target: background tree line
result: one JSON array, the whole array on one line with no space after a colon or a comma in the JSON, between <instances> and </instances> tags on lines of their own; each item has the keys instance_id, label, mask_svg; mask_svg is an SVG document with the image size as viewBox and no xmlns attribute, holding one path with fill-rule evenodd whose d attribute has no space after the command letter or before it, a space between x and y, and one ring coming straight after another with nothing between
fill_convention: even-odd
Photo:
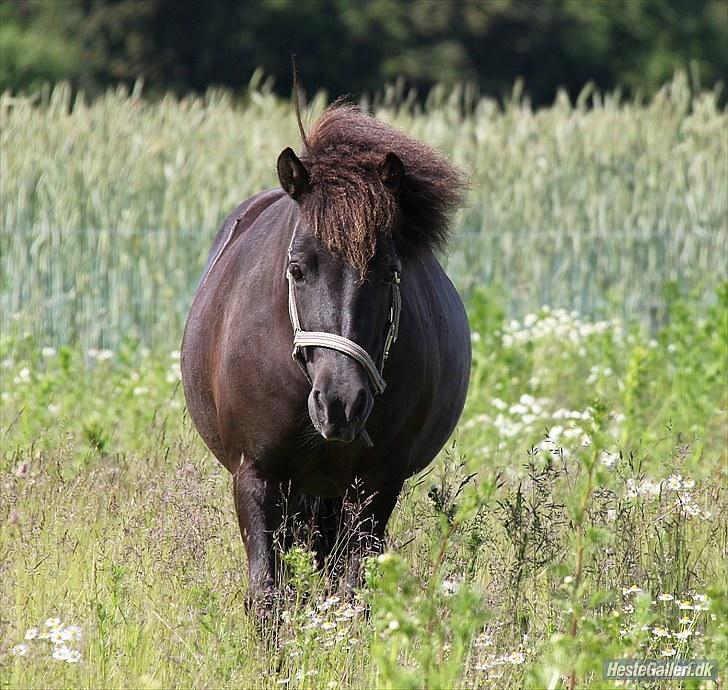
<instances>
[{"instance_id":1,"label":"background tree line","mask_svg":"<svg viewBox=\"0 0 728 690\"><path fill-rule=\"evenodd\" d=\"M92 93L113 84L144 78L147 92L203 90L214 85L236 88L247 84L257 67L273 78L276 91L288 95L291 81L290 53L295 53L308 91L324 88L332 95L371 93L398 77L423 92L436 83L473 82L484 92L500 97L511 90L515 78L524 77L526 91L536 105L550 102L561 85L573 96L591 79L600 89L622 88L625 92L650 94L680 68L688 68L694 82L708 88L728 73L728 0L203 0L0 0L0 90L31 91L45 82L65 80Z\"/></svg>"}]
</instances>

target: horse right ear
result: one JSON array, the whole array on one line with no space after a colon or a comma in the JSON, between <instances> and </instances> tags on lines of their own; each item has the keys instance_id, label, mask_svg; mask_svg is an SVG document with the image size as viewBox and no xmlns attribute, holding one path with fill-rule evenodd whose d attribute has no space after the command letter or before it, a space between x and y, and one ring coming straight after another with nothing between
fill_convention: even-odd
<instances>
[{"instance_id":1,"label":"horse right ear","mask_svg":"<svg viewBox=\"0 0 728 690\"><path fill-rule=\"evenodd\" d=\"M289 146L288 147L282 151L277 160L277 170L280 183L282 187L294 200L298 200L310 190L310 180L308 172L300 160Z\"/></svg>"}]
</instances>

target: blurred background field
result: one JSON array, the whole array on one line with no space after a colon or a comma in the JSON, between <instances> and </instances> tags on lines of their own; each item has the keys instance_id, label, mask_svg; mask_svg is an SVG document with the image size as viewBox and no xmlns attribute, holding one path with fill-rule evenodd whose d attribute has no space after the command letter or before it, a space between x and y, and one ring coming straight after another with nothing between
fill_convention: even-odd
<instances>
[{"instance_id":1,"label":"blurred background field","mask_svg":"<svg viewBox=\"0 0 728 690\"><path fill-rule=\"evenodd\" d=\"M665 284L674 282L707 299L724 273L728 216L727 116L715 92L692 93L685 74L679 74L647 102L627 101L586 87L574 103L562 92L551 107L533 110L516 88L504 107L465 88L435 88L421 106L393 87L365 105L376 115L443 150L470 174L471 188L467 208L456 218L453 247L445 260L450 275L465 296L483 284L499 292L514 317L545 304L596 314L609 313L658 325L663 317ZM62 84L34 99L6 94L0 102L2 125L0 148L3 163L1 244L2 326L46 336L53 342L79 341L86 347L115 347L123 335L170 347L177 345L188 305L217 227L234 205L256 192L275 185L275 158L286 145L300 146L290 103L277 97L256 78L242 96L214 90L203 96L150 100L121 88L90 102ZM326 105L321 93L303 113L310 123Z\"/></svg>"},{"instance_id":2,"label":"blurred background field","mask_svg":"<svg viewBox=\"0 0 728 690\"><path fill-rule=\"evenodd\" d=\"M601 661L613 657L728 658L726 469L728 465L728 113L721 78L728 72L728 4L720 0L498 2L217 0L187 6L167 0L42 1L0 0L0 374L0 687L513 688L618 687L601 678ZM187 310L217 226L238 201L276 183L275 160L282 147L301 147L290 100L290 51L296 50L308 91L303 122L308 125L339 94L446 153L471 176L468 206L455 218L452 245L442 260L465 300L472 329L473 367L468 400L457 431L430 469L409 481L388 530L387 557L368 563L367 586L353 604L327 596L304 547L289 553L286 607L274 645L243 610L246 570L227 477L197 436L186 414L180 385L179 344ZM716 684L661 682L659 687L725 687L724 674Z\"/></svg>"}]
</instances>

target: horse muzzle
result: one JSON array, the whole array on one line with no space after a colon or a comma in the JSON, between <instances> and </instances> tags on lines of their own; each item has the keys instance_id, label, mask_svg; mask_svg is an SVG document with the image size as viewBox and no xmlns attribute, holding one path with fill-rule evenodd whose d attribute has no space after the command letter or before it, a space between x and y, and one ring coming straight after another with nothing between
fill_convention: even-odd
<instances>
[{"instance_id":1,"label":"horse muzzle","mask_svg":"<svg viewBox=\"0 0 728 690\"><path fill-rule=\"evenodd\" d=\"M356 439L364 427L373 406L373 396L368 386L352 386L348 388L341 386L320 386L314 385L308 399L308 405L309 415L313 424L316 429L326 441L334 442L349 443Z\"/></svg>"}]
</instances>

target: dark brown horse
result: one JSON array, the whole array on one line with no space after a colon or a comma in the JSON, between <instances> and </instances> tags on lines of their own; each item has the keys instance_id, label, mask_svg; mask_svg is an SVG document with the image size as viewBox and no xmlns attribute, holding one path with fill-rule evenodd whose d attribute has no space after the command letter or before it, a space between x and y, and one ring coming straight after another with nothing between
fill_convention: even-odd
<instances>
[{"instance_id":1,"label":"dark brown horse","mask_svg":"<svg viewBox=\"0 0 728 690\"><path fill-rule=\"evenodd\" d=\"M318 505L303 516L323 535L342 524L342 507L355 490L364 497L357 523L367 538L348 539L345 551L347 586L356 585L361 558L379 544L405 479L429 464L453 431L466 397L470 363L470 335L463 303L432 252L447 243L449 217L463 200L464 178L460 172L429 147L350 107L340 105L329 108L305 137L301 159L288 148L278 158L278 173L282 188L258 194L234 209L217 235L187 321L182 348L182 375L189 413L207 446L232 474L238 521L248 557L250 599L264 602L276 587L278 567L274 539L283 522L282 496L291 504ZM318 561L323 564L331 553L332 539L319 541Z\"/></svg>"}]
</instances>

